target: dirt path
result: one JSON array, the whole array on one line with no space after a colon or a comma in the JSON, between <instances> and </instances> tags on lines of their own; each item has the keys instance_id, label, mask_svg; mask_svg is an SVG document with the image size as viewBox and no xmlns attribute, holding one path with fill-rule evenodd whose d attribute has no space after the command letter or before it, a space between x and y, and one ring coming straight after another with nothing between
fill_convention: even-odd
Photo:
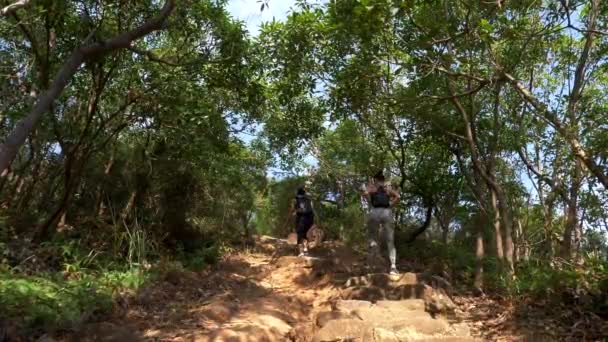
<instances>
[{"instance_id":1,"label":"dirt path","mask_svg":"<svg viewBox=\"0 0 608 342\"><path fill-rule=\"evenodd\" d=\"M450 322L447 318L453 315L454 306L449 297L449 285L439 278L428 275L408 273L392 278L385 274L367 274L363 271L360 259L350 249L328 241L311 252L314 258L304 259L293 256L294 249L284 241L261 236L252 251L236 253L228 257L214 268L203 273L167 272L163 281L143 290L125 305L128 309L121 322L109 323L85 331L76 339L113 341L128 340L168 341L372 341L472 341L467 325Z\"/></svg>"},{"instance_id":2,"label":"dirt path","mask_svg":"<svg viewBox=\"0 0 608 342\"><path fill-rule=\"evenodd\" d=\"M233 254L205 274L191 274L183 272L168 273L163 283L142 291L131 305L127 318L146 340L167 341L282 341L287 339L294 327L311 324L314 313L323 307L327 307L339 292L333 281L340 272L339 267L313 267L313 261L292 256L293 248L284 241L266 237L257 239L256 247L252 251ZM356 258L345 249L329 247L315 251L323 258L326 265L332 264L331 257L340 257L346 263L353 263ZM346 266L344 274L350 270Z\"/></svg>"},{"instance_id":3,"label":"dirt path","mask_svg":"<svg viewBox=\"0 0 608 342\"><path fill-rule=\"evenodd\" d=\"M137 338L150 341L322 341L355 340L370 341L431 340L432 335L468 335L468 330L461 326L458 331L443 318L432 319L428 312L439 313L446 308L432 298L432 288L421 283L415 274L406 274L393 281L383 274L367 275L362 271L360 259L345 247L329 242L312 251L313 258L304 259L293 256L293 248L284 241L261 236L252 251L233 254L212 269L200 274L174 271L168 272L163 281L143 290L127 304L128 309L123 321L105 325L97 330L113 331L111 336L103 340L121 340ZM90 331L80 336L99 336L100 332ZM409 298L422 298L427 300L407 300Z\"/></svg>"},{"instance_id":4,"label":"dirt path","mask_svg":"<svg viewBox=\"0 0 608 342\"><path fill-rule=\"evenodd\" d=\"M584 333L577 335L560 331L551 319L538 319L539 311L527 308L528 315L522 320L518 319L513 306L507 301L499 301L484 297L459 296L451 292L451 285L442 278L429 274L406 273L394 278L382 273L367 274L362 266L362 260L349 249L337 243L326 242L310 253L316 258L306 259L294 257L295 249L285 241L267 237L259 237L251 250L231 254L213 268L200 273L168 270L163 278L136 294L121 297L122 310L114 321L90 324L66 340L73 341L226 341L235 342L274 341L473 341L470 335L481 337L486 341L599 341L603 339L588 339Z\"/></svg>"}]
</instances>

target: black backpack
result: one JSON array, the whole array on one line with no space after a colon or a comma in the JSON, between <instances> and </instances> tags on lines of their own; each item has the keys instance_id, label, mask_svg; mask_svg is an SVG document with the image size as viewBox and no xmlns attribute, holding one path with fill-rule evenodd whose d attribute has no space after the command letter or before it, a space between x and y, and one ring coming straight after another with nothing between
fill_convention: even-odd
<instances>
[{"instance_id":1,"label":"black backpack","mask_svg":"<svg viewBox=\"0 0 608 342\"><path fill-rule=\"evenodd\" d=\"M310 198L306 195L297 195L296 198L296 212L299 214L309 214L313 212L312 203Z\"/></svg>"},{"instance_id":2,"label":"black backpack","mask_svg":"<svg viewBox=\"0 0 608 342\"><path fill-rule=\"evenodd\" d=\"M378 186L376 192L375 192L371 194L371 203L374 208L389 208L390 206L390 198L388 194L384 188L384 186Z\"/></svg>"}]
</instances>

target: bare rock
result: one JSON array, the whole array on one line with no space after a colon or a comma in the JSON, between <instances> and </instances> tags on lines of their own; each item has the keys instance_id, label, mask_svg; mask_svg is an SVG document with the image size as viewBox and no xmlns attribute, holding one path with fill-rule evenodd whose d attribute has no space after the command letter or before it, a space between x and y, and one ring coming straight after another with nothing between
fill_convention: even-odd
<instances>
[{"instance_id":1,"label":"bare rock","mask_svg":"<svg viewBox=\"0 0 608 342\"><path fill-rule=\"evenodd\" d=\"M428 273L424 273L418 276L420 282L428 285L436 289L442 289L445 293L451 297L453 294L453 287L449 281L442 277Z\"/></svg>"},{"instance_id":2,"label":"bare rock","mask_svg":"<svg viewBox=\"0 0 608 342\"><path fill-rule=\"evenodd\" d=\"M389 328L390 330L404 334L415 334L432 335L443 334L449 331L450 327L447 321L440 319L434 319L429 316L413 316L400 321L391 322L384 324L383 328Z\"/></svg>"},{"instance_id":3,"label":"bare rock","mask_svg":"<svg viewBox=\"0 0 608 342\"><path fill-rule=\"evenodd\" d=\"M400 275L398 282L399 285L403 285L414 284L418 283L419 279L418 275L415 273L407 272L409 273L404 273Z\"/></svg>"},{"instance_id":4,"label":"bare rock","mask_svg":"<svg viewBox=\"0 0 608 342\"><path fill-rule=\"evenodd\" d=\"M460 336L425 336L423 337L412 337L402 341L415 342L481 342L483 341L472 337Z\"/></svg>"},{"instance_id":5,"label":"bare rock","mask_svg":"<svg viewBox=\"0 0 608 342\"><path fill-rule=\"evenodd\" d=\"M427 311L434 314L453 312L457 306L454 303L444 290L440 288L439 289L433 288L425 284L416 284L414 285L403 285L398 287L392 294L391 299L399 298L400 299L421 299L425 301Z\"/></svg>"},{"instance_id":6,"label":"bare rock","mask_svg":"<svg viewBox=\"0 0 608 342\"><path fill-rule=\"evenodd\" d=\"M290 341L295 342L311 342L314 334L314 328L313 324L309 323L303 323L295 326L286 336Z\"/></svg>"},{"instance_id":7,"label":"bare rock","mask_svg":"<svg viewBox=\"0 0 608 342\"><path fill-rule=\"evenodd\" d=\"M429 314L424 311L394 310L374 306L369 308L360 308L352 311L352 315L366 322L368 322L377 327L389 328L395 326L400 326L405 323L414 318L430 318Z\"/></svg>"},{"instance_id":8,"label":"bare rock","mask_svg":"<svg viewBox=\"0 0 608 342\"><path fill-rule=\"evenodd\" d=\"M471 332L470 328L467 324L463 323L458 323L456 324L452 324L451 328L452 332L452 335L457 336L470 336Z\"/></svg>"},{"instance_id":9,"label":"bare rock","mask_svg":"<svg viewBox=\"0 0 608 342\"><path fill-rule=\"evenodd\" d=\"M353 277L349 278L345 283L345 287L364 286L373 286L387 289L388 288L393 288L397 287L401 285L407 285L416 284L418 281L418 276L414 273L406 273L399 275L391 275L384 273L374 273L368 275Z\"/></svg>"},{"instance_id":10,"label":"bare rock","mask_svg":"<svg viewBox=\"0 0 608 342\"><path fill-rule=\"evenodd\" d=\"M356 341L358 340L362 340L362 337L368 335L373 328L372 326L357 319L339 319L329 321L325 326L318 331L313 338L313 342L322 342L352 340Z\"/></svg>"},{"instance_id":11,"label":"bare rock","mask_svg":"<svg viewBox=\"0 0 608 342\"><path fill-rule=\"evenodd\" d=\"M363 307L371 307L372 303L368 301L360 300L338 300L335 304L335 310L338 311L349 314L354 310Z\"/></svg>"},{"instance_id":12,"label":"bare rock","mask_svg":"<svg viewBox=\"0 0 608 342\"><path fill-rule=\"evenodd\" d=\"M342 296L344 299L359 300L374 302L385 299L387 298L385 290L381 288L373 286L367 286L361 287L352 287L347 289L342 292Z\"/></svg>"},{"instance_id":13,"label":"bare rock","mask_svg":"<svg viewBox=\"0 0 608 342\"><path fill-rule=\"evenodd\" d=\"M363 341L384 342L396 342L405 341L399 337L397 333L381 328L373 328L367 335L362 338Z\"/></svg>"},{"instance_id":14,"label":"bare rock","mask_svg":"<svg viewBox=\"0 0 608 342\"><path fill-rule=\"evenodd\" d=\"M315 322L317 327L321 328L325 326L328 322L332 320L343 319L357 319L357 317L349 313L348 313L341 311L325 311L317 314L316 317Z\"/></svg>"},{"instance_id":15,"label":"bare rock","mask_svg":"<svg viewBox=\"0 0 608 342\"><path fill-rule=\"evenodd\" d=\"M420 299L407 299L405 300L385 300L377 301L375 304L376 307L385 308L395 311L425 311L425 304L424 300Z\"/></svg>"}]
</instances>

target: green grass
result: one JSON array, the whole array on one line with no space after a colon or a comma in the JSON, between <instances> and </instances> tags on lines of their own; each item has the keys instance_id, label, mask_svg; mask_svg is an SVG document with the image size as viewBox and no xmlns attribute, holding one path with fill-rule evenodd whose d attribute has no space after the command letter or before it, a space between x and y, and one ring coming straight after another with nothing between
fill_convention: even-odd
<instances>
[{"instance_id":1,"label":"green grass","mask_svg":"<svg viewBox=\"0 0 608 342\"><path fill-rule=\"evenodd\" d=\"M76 325L84 320L100 317L111 313L113 305L113 294L120 289L138 289L146 280L148 275L137 270L111 271L95 273L81 274L78 279L66 279L60 274L47 274L36 276L24 276L8 272L0 272L0 305L3 309L2 316L17 322L20 327L29 330L40 329L44 330L65 329Z\"/></svg>"},{"instance_id":2,"label":"green grass","mask_svg":"<svg viewBox=\"0 0 608 342\"><path fill-rule=\"evenodd\" d=\"M485 256L484 261L484 288L489 293L494 293L512 297L525 297L545 301L552 301L560 303L564 300L564 296L578 302L584 309L600 315L608 315L608 260L592 253L584 253L582 257L584 262L579 266L556 258L552 261L540 259L519 262L516 266L516 277L514 278L503 272L497 259L492 256ZM452 274L457 279L452 279L454 285L471 286L473 281L475 258L471 246L453 244L446 246L438 241L425 241L421 240L410 244L398 244L398 253L400 257L416 261L428 271L435 272L442 269Z\"/></svg>"},{"instance_id":3,"label":"green grass","mask_svg":"<svg viewBox=\"0 0 608 342\"><path fill-rule=\"evenodd\" d=\"M33 267L27 263L21 262L16 265L9 265L9 260L3 256L9 252L0 244L0 316L0 320L7 320L15 324L24 335L33 336L46 332L75 328L85 322L107 318L113 312L116 293L129 292L133 293L143 286L163 277L163 273L172 268L200 270L217 261L222 253L219 242L191 241L187 252L180 248L172 253L165 253L166 259L150 246L154 246L140 229L124 227L128 234L124 234L113 240L111 245L99 248L84 238L69 238L61 235L28 251L27 255L34 255L39 262Z\"/></svg>"},{"instance_id":4,"label":"green grass","mask_svg":"<svg viewBox=\"0 0 608 342\"><path fill-rule=\"evenodd\" d=\"M44 332L74 328L87 321L104 318L111 314L115 303L114 297L117 292L133 292L156 279L162 278L162 274L169 268L185 268L197 271L217 261L221 252L218 244L212 244L198 248L188 253L179 251L171 258L172 262L162 261L153 267L143 267L138 264L122 262L101 257L97 257L92 253L86 253L78 243L70 243L50 243L42 247L52 254L61 256L55 263L58 267L53 271L31 275L19 268L12 268L0 261L0 319L7 319L15 324L28 335Z\"/></svg>"}]
</instances>

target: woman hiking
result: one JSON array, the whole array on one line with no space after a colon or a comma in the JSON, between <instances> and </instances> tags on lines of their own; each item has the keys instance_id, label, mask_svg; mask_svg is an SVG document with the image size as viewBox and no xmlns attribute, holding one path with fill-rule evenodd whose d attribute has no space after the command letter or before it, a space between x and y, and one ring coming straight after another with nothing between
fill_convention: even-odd
<instances>
[{"instance_id":1,"label":"woman hiking","mask_svg":"<svg viewBox=\"0 0 608 342\"><path fill-rule=\"evenodd\" d=\"M306 182L304 186L298 189L295 197L292 203L291 209L292 211L291 215L295 215L296 218L295 223L295 228L297 236L298 252L300 257L308 257L308 246L307 233L314 224L314 211L310 194L308 192L308 188L309 182Z\"/></svg>"},{"instance_id":2,"label":"woman hiking","mask_svg":"<svg viewBox=\"0 0 608 342\"><path fill-rule=\"evenodd\" d=\"M378 243L376 240L379 227L382 226L383 236L387 246L390 265L389 274L398 274L396 263L396 251L394 243L394 220L392 208L396 206L400 199L400 194L391 189L389 184L386 184L382 171L379 171L373 178L373 182L368 185L364 193L368 197L371 208L367 216L368 248L368 264L370 265L374 262L373 258L377 255Z\"/></svg>"}]
</instances>

